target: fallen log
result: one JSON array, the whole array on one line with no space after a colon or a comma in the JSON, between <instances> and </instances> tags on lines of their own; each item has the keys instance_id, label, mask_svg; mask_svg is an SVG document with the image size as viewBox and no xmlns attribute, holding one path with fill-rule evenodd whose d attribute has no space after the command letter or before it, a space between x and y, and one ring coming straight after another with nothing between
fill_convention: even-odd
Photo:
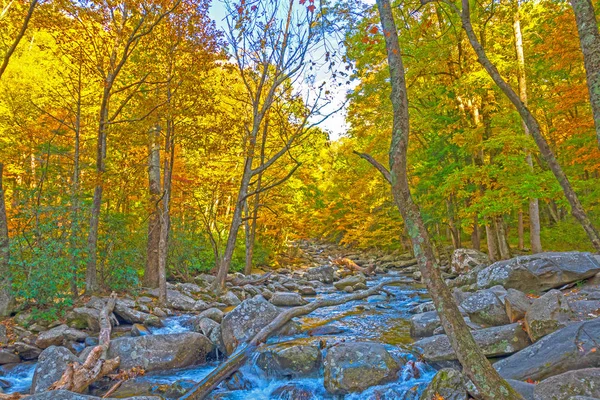
<instances>
[{"instance_id":1,"label":"fallen log","mask_svg":"<svg viewBox=\"0 0 600 400\"><path fill-rule=\"evenodd\" d=\"M229 357L227 361L220 365L178 400L203 400L222 382L243 366L250 357L270 336L274 334L293 318L308 314L320 308L335 306L343 304L351 301L363 299L379 292L385 286L407 282L399 279L394 279L379 284L370 289L331 299L321 299L302 306L291 308L282 312L270 323L262 329L246 344L238 346L235 352Z\"/></svg>"},{"instance_id":2,"label":"fallen log","mask_svg":"<svg viewBox=\"0 0 600 400\"><path fill-rule=\"evenodd\" d=\"M248 279L235 277L231 277L227 278L227 282L231 283L235 286L256 285L261 284L265 282L269 279L272 274L273 273L269 272L256 279Z\"/></svg>"},{"instance_id":3,"label":"fallen log","mask_svg":"<svg viewBox=\"0 0 600 400\"><path fill-rule=\"evenodd\" d=\"M335 259L331 259L332 263L338 266L343 267L353 272L360 272L366 275L373 275L376 267L373 263L367 267L362 267L356 264L355 262L348 258L339 258Z\"/></svg>"}]
</instances>

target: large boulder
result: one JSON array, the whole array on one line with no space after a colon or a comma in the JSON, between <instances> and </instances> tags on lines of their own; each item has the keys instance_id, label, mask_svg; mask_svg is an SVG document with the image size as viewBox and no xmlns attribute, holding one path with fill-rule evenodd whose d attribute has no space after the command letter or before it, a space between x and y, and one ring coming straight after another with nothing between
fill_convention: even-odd
<instances>
[{"instance_id":1,"label":"large boulder","mask_svg":"<svg viewBox=\"0 0 600 400\"><path fill-rule=\"evenodd\" d=\"M87 328L95 332L100 332L100 326L98 321L100 312L96 309L87 307L80 307L72 310L67 316L67 324L72 327L79 329Z\"/></svg>"},{"instance_id":2,"label":"large boulder","mask_svg":"<svg viewBox=\"0 0 600 400\"><path fill-rule=\"evenodd\" d=\"M566 284L589 278L600 272L600 259L590 253L584 252L548 252L525 256L521 256L508 260L496 262L478 273L477 280L477 286L481 289L499 285L520 290L526 293L533 292L537 293L562 286Z\"/></svg>"},{"instance_id":3,"label":"large boulder","mask_svg":"<svg viewBox=\"0 0 600 400\"><path fill-rule=\"evenodd\" d=\"M65 347L50 346L40 354L34 373L31 389L31 393L33 394L46 391L52 384L61 378L69 363L77 362L80 360Z\"/></svg>"},{"instance_id":4,"label":"large boulder","mask_svg":"<svg viewBox=\"0 0 600 400\"><path fill-rule=\"evenodd\" d=\"M4 349L0 349L0 365L16 363L19 363L21 360L19 356L13 352Z\"/></svg>"},{"instance_id":5,"label":"large boulder","mask_svg":"<svg viewBox=\"0 0 600 400\"><path fill-rule=\"evenodd\" d=\"M441 322L438 315L437 311L429 311L424 313L416 314L410 318L410 335L414 338L418 338L432 336L437 328L441 327Z\"/></svg>"},{"instance_id":6,"label":"large boulder","mask_svg":"<svg viewBox=\"0 0 600 400\"><path fill-rule=\"evenodd\" d=\"M182 311L202 311L208 308L205 302L201 301L197 301L190 297L176 290L172 289L167 289L167 306L172 309ZM150 296L159 297L159 289L152 289L147 292Z\"/></svg>"},{"instance_id":7,"label":"large boulder","mask_svg":"<svg viewBox=\"0 0 600 400\"><path fill-rule=\"evenodd\" d=\"M366 280L365 276L361 274L352 275L338 281L334 283L334 287L339 290L344 290L348 287L351 287L353 289L357 289L366 288Z\"/></svg>"},{"instance_id":8,"label":"large boulder","mask_svg":"<svg viewBox=\"0 0 600 400\"><path fill-rule=\"evenodd\" d=\"M505 310L505 306L495 292L489 289L485 290L480 290L472 294L459 304L461 306L473 322L490 326L496 326L508 324L510 322Z\"/></svg>"},{"instance_id":9,"label":"large boulder","mask_svg":"<svg viewBox=\"0 0 600 400\"><path fill-rule=\"evenodd\" d=\"M449 400L465 400L470 399L466 389L466 380L462 373L453 368L445 368L438 371L420 397L420 400L436 400L440 399Z\"/></svg>"},{"instance_id":10,"label":"large boulder","mask_svg":"<svg viewBox=\"0 0 600 400\"><path fill-rule=\"evenodd\" d=\"M263 370L266 374L271 376L293 378L316 374L320 369L322 362L321 351L316 343L312 344L284 344L272 345L260 351L256 360L256 365Z\"/></svg>"},{"instance_id":11,"label":"large boulder","mask_svg":"<svg viewBox=\"0 0 600 400\"><path fill-rule=\"evenodd\" d=\"M450 272L454 274L463 274L478 268L490 266L490 259L486 254L474 249L461 248L455 250L452 255L450 266Z\"/></svg>"},{"instance_id":12,"label":"large boulder","mask_svg":"<svg viewBox=\"0 0 600 400\"><path fill-rule=\"evenodd\" d=\"M494 364L497 371L505 378L520 380L542 380L550 376L577 369L596 367L600 366L600 353L597 349L600 342L600 317L589 321L574 323L563 328L542 338L530 346Z\"/></svg>"},{"instance_id":13,"label":"large boulder","mask_svg":"<svg viewBox=\"0 0 600 400\"><path fill-rule=\"evenodd\" d=\"M121 320L129 324L133 324L138 323L142 324L152 315L139 311L138 311L128 306L125 302L121 300L117 300L115 306L113 313Z\"/></svg>"},{"instance_id":14,"label":"large boulder","mask_svg":"<svg viewBox=\"0 0 600 400\"><path fill-rule=\"evenodd\" d=\"M532 341L536 341L542 337L559 329L567 325L573 315L567 299L559 290L552 290L542 296L534 300L525 316L525 327Z\"/></svg>"},{"instance_id":15,"label":"large boulder","mask_svg":"<svg viewBox=\"0 0 600 400\"><path fill-rule=\"evenodd\" d=\"M300 306L304 305L309 302L303 298L300 294L291 292L275 292L269 301L276 306L289 307Z\"/></svg>"},{"instance_id":16,"label":"large boulder","mask_svg":"<svg viewBox=\"0 0 600 400\"><path fill-rule=\"evenodd\" d=\"M506 313L511 323L512 322L516 322L524 318L526 313L529 309L531 305L532 301L526 294L520 291L515 289L509 288L506 295L504 299Z\"/></svg>"},{"instance_id":17,"label":"large boulder","mask_svg":"<svg viewBox=\"0 0 600 400\"><path fill-rule=\"evenodd\" d=\"M224 316L221 326L222 339L227 353L231 354L238 345L250 339L264 327L274 320L281 312L278 308L259 295L244 301L234 309ZM283 335L292 333L297 325L296 323L288 323L279 333Z\"/></svg>"},{"instance_id":18,"label":"large boulder","mask_svg":"<svg viewBox=\"0 0 600 400\"><path fill-rule=\"evenodd\" d=\"M84 332L71 328L67 325L63 324L47 331L41 333L38 337L35 343L37 347L44 349L53 345L58 346L62 345L64 341L68 341L83 342L88 335Z\"/></svg>"},{"instance_id":19,"label":"large boulder","mask_svg":"<svg viewBox=\"0 0 600 400\"><path fill-rule=\"evenodd\" d=\"M550 377L538 383L534 390L534 400L564 400L571 399L576 396L588 396L594 398L600 397L600 368L590 368L566 372L562 374Z\"/></svg>"},{"instance_id":20,"label":"large boulder","mask_svg":"<svg viewBox=\"0 0 600 400\"><path fill-rule=\"evenodd\" d=\"M503 356L515 353L525 348L531 344L527 335L518 323L508 325L477 330L472 332L474 339L486 356L491 357ZM422 339L412 344L417 348L421 349L423 358L428 361L440 361L457 360L456 356L447 336L444 334Z\"/></svg>"},{"instance_id":21,"label":"large boulder","mask_svg":"<svg viewBox=\"0 0 600 400\"><path fill-rule=\"evenodd\" d=\"M111 340L108 352L108 358L121 357L120 369L127 369L138 366L142 367L147 371L181 368L204 363L206 359L206 355L212 351L214 347L210 340L202 334L193 332L175 334L142 336L138 337L125 337Z\"/></svg>"},{"instance_id":22,"label":"large boulder","mask_svg":"<svg viewBox=\"0 0 600 400\"><path fill-rule=\"evenodd\" d=\"M324 384L327 391L333 394L345 394L355 392L360 392L372 386L378 385L396 380L400 365L387 351L383 345L378 343L355 342L340 344L329 349L324 361Z\"/></svg>"},{"instance_id":23,"label":"large boulder","mask_svg":"<svg viewBox=\"0 0 600 400\"><path fill-rule=\"evenodd\" d=\"M334 281L334 269L328 265L316 267L308 269L305 273L304 278L308 281L318 281L329 284Z\"/></svg>"}]
</instances>

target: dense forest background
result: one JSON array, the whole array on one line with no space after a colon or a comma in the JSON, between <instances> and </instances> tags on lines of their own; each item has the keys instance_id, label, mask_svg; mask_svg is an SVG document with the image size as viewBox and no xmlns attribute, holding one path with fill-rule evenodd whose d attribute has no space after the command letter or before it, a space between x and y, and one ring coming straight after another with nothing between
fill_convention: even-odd
<instances>
[{"instance_id":1,"label":"dense forest background","mask_svg":"<svg viewBox=\"0 0 600 400\"><path fill-rule=\"evenodd\" d=\"M116 290L141 286L156 244L165 239L156 234L168 214L167 277L182 280L201 272L215 270L225 255L249 151L256 152L257 169L274 158L273 164L249 178L230 269L243 271L250 251L250 266L277 266L290 241L305 238L321 239L349 246L407 253L412 248L384 177L356 153L368 153L386 165L392 120L385 47L376 9L333 6L315 10L310 2L305 11L311 24L327 19L342 27L345 53L330 57L322 49L299 59L306 77L317 62L329 65L331 83L358 84L348 96L348 133L335 141L314 122L326 117L319 107L301 94L294 79L285 80L257 126L248 81L261 74L248 72L232 57L236 26L222 33L208 17L209 1L76 3L11 1L3 3L0 34L3 52L9 51L32 4L36 9L0 80L0 148L10 247L9 265L15 296L51 315L59 311L88 284L90 262L95 266L98 288ZM407 76L412 130L408 163L412 190L439 254L448 254L448 248L471 247L488 251L493 260L530 251L530 202L538 200L542 250L592 250L591 243L572 216L559 184L539 155L517 112L477 61L455 14L409 1L395 10ZM600 153L595 134L583 60L573 10L568 3L544 0L519 4L507 1L472 6L472 20L480 41L503 76L521 92L593 222L599 225ZM243 14L257 11L232 4L229 12ZM248 142L253 125L259 144ZM321 90L319 77L312 75L315 91Z\"/></svg>"}]
</instances>

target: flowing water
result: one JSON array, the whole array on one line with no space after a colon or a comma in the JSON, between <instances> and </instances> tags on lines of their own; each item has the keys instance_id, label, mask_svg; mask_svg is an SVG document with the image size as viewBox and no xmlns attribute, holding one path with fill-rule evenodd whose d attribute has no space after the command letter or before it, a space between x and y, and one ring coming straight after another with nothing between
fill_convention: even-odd
<instances>
[{"instance_id":1,"label":"flowing water","mask_svg":"<svg viewBox=\"0 0 600 400\"><path fill-rule=\"evenodd\" d=\"M275 378L266 374L258 368L252 359L240 370L250 384L251 389L232 391L222 390L219 399L257 400L264 399L292 400L291 396L283 397L272 394L281 386L286 385L302 389L305 394L302 400L315 399L342 399L346 400L379 399L418 399L420 393L434 375L435 370L418 359L411 351L410 344L413 342L409 334L409 311L414 305L427 300L426 290L407 284L386 287L387 293L372 296L365 300L347 303L339 306L320 309L299 320L304 332L314 330L311 336L305 333L290 337L273 337L268 344L282 346L290 345L299 341L318 341L330 344L345 341L373 341L385 344L392 355L407 361L395 382L370 388L364 392L343 396L333 396L327 393L323 384L323 372L310 377L291 380ZM183 388L188 388L206 376L219 364L216 360L205 365L183 369L153 373L135 379L136 383L152 392L173 384ZM35 364L20 364L11 369L0 373L0 378L7 381L12 385L8 392L24 392L29 389ZM153 335L180 333L190 329L187 323L189 314L165 319L165 327L150 329ZM311 299L341 296L333 287L324 287L317 290L317 295ZM368 282L368 286L373 286L391 276L380 276Z\"/></svg>"}]
</instances>

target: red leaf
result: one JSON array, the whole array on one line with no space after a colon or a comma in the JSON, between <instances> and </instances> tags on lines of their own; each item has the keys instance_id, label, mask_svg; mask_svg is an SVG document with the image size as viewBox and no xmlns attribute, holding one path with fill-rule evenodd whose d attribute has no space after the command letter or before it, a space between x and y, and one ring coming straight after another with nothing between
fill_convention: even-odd
<instances>
[{"instance_id":1,"label":"red leaf","mask_svg":"<svg viewBox=\"0 0 600 400\"><path fill-rule=\"evenodd\" d=\"M314 12L316 8L314 4L313 6L312 4L307 7L308 11L312 13L313 12Z\"/></svg>"},{"instance_id":2,"label":"red leaf","mask_svg":"<svg viewBox=\"0 0 600 400\"><path fill-rule=\"evenodd\" d=\"M377 34L378 32L378 27L376 26L372 26L369 30L370 33L373 34Z\"/></svg>"},{"instance_id":3,"label":"red leaf","mask_svg":"<svg viewBox=\"0 0 600 400\"><path fill-rule=\"evenodd\" d=\"M299 4L301 5L305 4L306 0L299 0Z\"/></svg>"}]
</instances>

